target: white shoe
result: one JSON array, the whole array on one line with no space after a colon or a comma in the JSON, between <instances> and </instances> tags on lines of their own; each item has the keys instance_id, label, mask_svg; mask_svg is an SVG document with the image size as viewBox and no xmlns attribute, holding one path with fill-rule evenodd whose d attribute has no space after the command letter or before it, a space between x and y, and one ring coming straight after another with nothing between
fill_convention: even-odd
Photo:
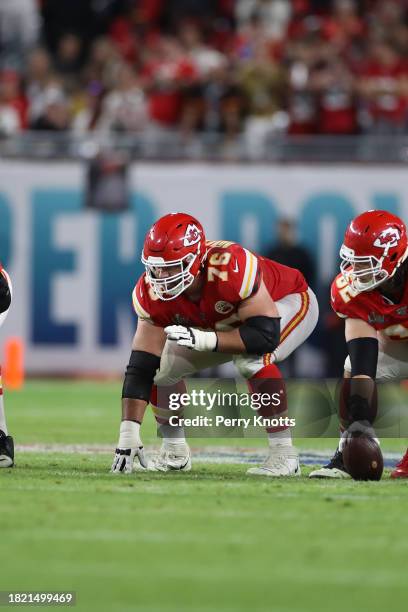
<instances>
[{"instance_id":1,"label":"white shoe","mask_svg":"<svg viewBox=\"0 0 408 612\"><path fill-rule=\"evenodd\" d=\"M338 448L328 463L324 466L318 469L313 471L309 474L309 478L318 478L322 479L326 478L335 479L349 479L352 477L345 470L343 462L342 452Z\"/></svg>"},{"instance_id":2,"label":"white shoe","mask_svg":"<svg viewBox=\"0 0 408 612\"><path fill-rule=\"evenodd\" d=\"M309 478L324 479L351 479L351 475L344 471L337 468L331 468L323 467L313 471L309 474Z\"/></svg>"},{"instance_id":3,"label":"white shoe","mask_svg":"<svg viewBox=\"0 0 408 612\"><path fill-rule=\"evenodd\" d=\"M148 464L147 471L159 471L163 472L172 471L191 471L191 454L189 446L185 443L163 443L160 450L157 454Z\"/></svg>"},{"instance_id":4,"label":"white shoe","mask_svg":"<svg viewBox=\"0 0 408 612\"><path fill-rule=\"evenodd\" d=\"M252 475L261 475L270 477L301 476L301 471L299 461L299 454L297 449L293 446L279 445L270 448L266 459L262 465L247 470L247 474Z\"/></svg>"}]
</instances>

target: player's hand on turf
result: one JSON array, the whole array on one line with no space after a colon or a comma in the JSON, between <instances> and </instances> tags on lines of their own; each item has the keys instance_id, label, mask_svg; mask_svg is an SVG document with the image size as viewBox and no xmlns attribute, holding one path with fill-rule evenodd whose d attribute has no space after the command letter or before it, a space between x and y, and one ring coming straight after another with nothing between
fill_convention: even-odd
<instances>
[{"instance_id":1,"label":"player's hand on turf","mask_svg":"<svg viewBox=\"0 0 408 612\"><path fill-rule=\"evenodd\" d=\"M140 424L135 422L124 420L121 424L118 446L115 451L115 455L111 469L111 473L132 473L134 467L134 463L137 459L142 468L147 468L147 461L145 456L143 444L140 437Z\"/></svg>"},{"instance_id":2,"label":"player's hand on turf","mask_svg":"<svg viewBox=\"0 0 408 612\"><path fill-rule=\"evenodd\" d=\"M125 449L117 448L115 454L111 470L112 473L125 473L129 474L133 472L133 465L136 458L137 457L140 464L143 468L147 468L147 462L144 453L143 445L142 447Z\"/></svg>"},{"instance_id":3,"label":"player's hand on turf","mask_svg":"<svg viewBox=\"0 0 408 612\"><path fill-rule=\"evenodd\" d=\"M186 347L193 350L211 352L216 350L217 346L217 336L215 332L211 331L203 331L195 328L178 325L173 325L171 326L167 326L164 330L169 340L176 341L178 345Z\"/></svg>"}]
</instances>

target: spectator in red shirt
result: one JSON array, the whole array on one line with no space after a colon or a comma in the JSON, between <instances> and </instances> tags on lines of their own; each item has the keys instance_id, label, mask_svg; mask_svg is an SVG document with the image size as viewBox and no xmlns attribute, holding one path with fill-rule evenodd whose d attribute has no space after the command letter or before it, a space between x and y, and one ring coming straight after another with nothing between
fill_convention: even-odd
<instances>
[{"instance_id":1,"label":"spectator in red shirt","mask_svg":"<svg viewBox=\"0 0 408 612\"><path fill-rule=\"evenodd\" d=\"M0 99L1 129L3 133L8 134L25 129L27 126L27 100L21 89L20 77L18 73L12 70L5 69L0 74Z\"/></svg>"},{"instance_id":2,"label":"spectator in red shirt","mask_svg":"<svg viewBox=\"0 0 408 612\"><path fill-rule=\"evenodd\" d=\"M362 69L357 82L357 90L359 94L361 103L364 108L366 121L364 127L367 132L402 132L406 124L408 105L408 100L406 92L408 73L408 66L407 61L401 58L392 44L383 39L371 43L369 59Z\"/></svg>"},{"instance_id":3,"label":"spectator in red shirt","mask_svg":"<svg viewBox=\"0 0 408 612\"><path fill-rule=\"evenodd\" d=\"M357 12L356 2L353 0L334 0L332 14L329 18L324 20L323 29L323 33L325 36L338 51L346 51L348 47L362 37L365 29L364 24Z\"/></svg>"},{"instance_id":4,"label":"spectator in red shirt","mask_svg":"<svg viewBox=\"0 0 408 612\"><path fill-rule=\"evenodd\" d=\"M177 124L181 115L183 103L183 90L194 82L197 76L197 72L194 65L175 38L169 37L163 37L159 42L153 55L145 64L142 72L142 76L147 86L149 111L150 118L155 122L164 127L171 127Z\"/></svg>"},{"instance_id":5,"label":"spectator in red shirt","mask_svg":"<svg viewBox=\"0 0 408 612\"><path fill-rule=\"evenodd\" d=\"M287 60L289 64L288 71L288 93L287 108L289 116L289 133L294 135L311 134L317 132L318 110L318 96L312 87L311 76L314 68L321 60L323 42L319 34L310 34L291 42L287 49Z\"/></svg>"},{"instance_id":6,"label":"spectator in red shirt","mask_svg":"<svg viewBox=\"0 0 408 612\"><path fill-rule=\"evenodd\" d=\"M317 65L312 72L311 81L311 86L318 96L318 103L319 107L318 118L317 131L322 134L336 134L341 135L357 133L356 103L355 102L354 83L353 78L344 61L334 55L326 60Z\"/></svg>"}]
</instances>

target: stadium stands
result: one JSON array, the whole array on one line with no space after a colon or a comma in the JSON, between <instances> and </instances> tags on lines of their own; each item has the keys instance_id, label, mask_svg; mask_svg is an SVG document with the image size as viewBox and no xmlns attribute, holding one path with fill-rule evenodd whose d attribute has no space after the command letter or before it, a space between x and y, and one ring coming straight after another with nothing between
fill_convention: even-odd
<instances>
[{"instance_id":1,"label":"stadium stands","mask_svg":"<svg viewBox=\"0 0 408 612\"><path fill-rule=\"evenodd\" d=\"M217 155L228 159L242 156L242 145L248 157L256 158L268 151L271 159L291 157L290 149L282 152L287 134L307 143L313 134L322 137L366 135L377 138L390 134L400 137L408 132L408 27L406 3L393 0L335 0L328 2L313 0L200 0L110 0L100 3L87 0L18 0L0 3L0 42L2 50L0 77L0 132L5 138L27 130L68 132L76 138L93 133L102 138L113 133L139 135L139 142L171 142L171 151L198 157L215 142ZM366 152L351 146L351 157L364 158Z\"/></svg>"}]
</instances>

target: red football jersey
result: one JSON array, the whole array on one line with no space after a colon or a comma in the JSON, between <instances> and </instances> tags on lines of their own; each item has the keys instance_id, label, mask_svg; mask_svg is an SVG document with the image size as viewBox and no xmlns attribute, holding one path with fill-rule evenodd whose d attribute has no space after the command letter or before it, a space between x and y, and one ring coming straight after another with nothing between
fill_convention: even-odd
<instances>
[{"instance_id":1,"label":"red football jersey","mask_svg":"<svg viewBox=\"0 0 408 612\"><path fill-rule=\"evenodd\" d=\"M203 272L204 281L199 302L193 302L182 294L173 300L162 301L155 295L144 274L140 278L133 292L133 303L135 311L139 318L151 321L155 325L163 327L174 324L198 327L204 329L229 330L239 325L238 309L241 302L258 291L262 278L273 300L278 300L287 295L305 291L307 284L302 274L297 270L280 264L255 254L235 243L224 241L207 241L208 250Z\"/></svg>"},{"instance_id":2,"label":"red football jersey","mask_svg":"<svg viewBox=\"0 0 408 612\"><path fill-rule=\"evenodd\" d=\"M392 340L408 340L408 283L406 284L401 302L397 304L393 304L389 299L381 295L378 289L360 293L356 293L350 286L340 273L332 283L331 290L331 305L335 312L342 318L354 318L364 320L377 330L380 330Z\"/></svg>"}]
</instances>

